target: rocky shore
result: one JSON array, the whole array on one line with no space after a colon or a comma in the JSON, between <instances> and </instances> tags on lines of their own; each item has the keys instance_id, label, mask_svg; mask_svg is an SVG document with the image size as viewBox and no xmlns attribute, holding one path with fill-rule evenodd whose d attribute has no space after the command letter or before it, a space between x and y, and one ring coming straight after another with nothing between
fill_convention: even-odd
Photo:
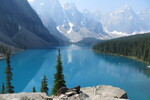
<instances>
[{"instance_id":1,"label":"rocky shore","mask_svg":"<svg viewBox=\"0 0 150 100\"><path fill-rule=\"evenodd\" d=\"M65 89L65 93L64 91L64 88L63 91L64 93L60 94L58 95L60 96L48 96L44 93L23 93L7 94L0 94L0 100L128 100L128 98L127 93L123 90L119 88L111 86L104 85L100 85L102 86L88 87L79 89L79 88Z\"/></svg>"}]
</instances>

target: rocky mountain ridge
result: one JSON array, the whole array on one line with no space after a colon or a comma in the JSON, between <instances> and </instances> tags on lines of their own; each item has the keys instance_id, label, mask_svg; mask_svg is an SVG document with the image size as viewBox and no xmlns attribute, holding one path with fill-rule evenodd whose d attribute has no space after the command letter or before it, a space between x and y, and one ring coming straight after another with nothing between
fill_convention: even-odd
<instances>
[{"instance_id":1,"label":"rocky mountain ridge","mask_svg":"<svg viewBox=\"0 0 150 100\"><path fill-rule=\"evenodd\" d=\"M47 48L56 45L60 44L62 41L57 38L51 34L49 32L45 27L40 19L36 13L31 7L27 1L28 0L1 0L0 7L0 41L5 43L11 45L21 48L27 49L30 48Z\"/></svg>"},{"instance_id":2,"label":"rocky mountain ridge","mask_svg":"<svg viewBox=\"0 0 150 100\"><path fill-rule=\"evenodd\" d=\"M35 0L37 1L29 2L31 5L35 10L43 21L44 25L49 29L51 27L47 27L48 25L48 23L46 22L53 23L51 20L51 19L56 23L51 25L56 28L63 36L67 37L70 41L71 42L77 42L83 39L83 38L92 37L100 39L103 38L107 37L107 35L103 30L102 25L101 23L94 20L95 19L88 18L82 15L82 14L77 8L74 4L70 3L67 3L63 5L60 4L58 0L49 0L45 1L41 0ZM60 35L55 35L58 36L60 37ZM45 20L47 21L44 21Z\"/></svg>"}]
</instances>

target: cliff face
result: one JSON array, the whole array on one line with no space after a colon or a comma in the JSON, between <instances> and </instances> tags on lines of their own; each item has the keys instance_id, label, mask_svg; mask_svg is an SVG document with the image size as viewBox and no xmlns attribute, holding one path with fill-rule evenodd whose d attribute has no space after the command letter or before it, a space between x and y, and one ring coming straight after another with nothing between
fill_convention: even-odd
<instances>
[{"instance_id":1,"label":"cliff face","mask_svg":"<svg viewBox=\"0 0 150 100\"><path fill-rule=\"evenodd\" d=\"M47 29L45 28L40 19L33 9L30 6L27 1L28 0L1 0L0 3L0 41L5 43L23 48L43 48L52 46L60 44L61 40L60 42L55 36L51 35Z\"/></svg>"},{"instance_id":2,"label":"cliff face","mask_svg":"<svg viewBox=\"0 0 150 100\"><path fill-rule=\"evenodd\" d=\"M64 94L62 94L59 96L50 96L50 97L48 96L44 93L26 93L10 94L0 94L0 100L128 100L127 97L127 95L125 91L119 88L110 86L103 85L101 86L92 87L82 88L79 94L77 93L76 93L74 89L70 90Z\"/></svg>"}]
</instances>

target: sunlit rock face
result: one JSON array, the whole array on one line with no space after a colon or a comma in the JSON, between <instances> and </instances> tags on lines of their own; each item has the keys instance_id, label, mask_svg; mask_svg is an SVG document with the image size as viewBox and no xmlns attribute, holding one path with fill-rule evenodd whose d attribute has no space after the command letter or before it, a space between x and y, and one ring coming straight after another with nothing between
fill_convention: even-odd
<instances>
[{"instance_id":1,"label":"sunlit rock face","mask_svg":"<svg viewBox=\"0 0 150 100\"><path fill-rule=\"evenodd\" d=\"M28 1L33 8L39 16L41 19L44 25L49 31L50 32L57 37L62 39L68 41L68 38L66 37L57 30L57 26L64 22L65 17L64 17L62 8L60 4L57 0L34 0L32 1L28 0Z\"/></svg>"},{"instance_id":2,"label":"sunlit rock face","mask_svg":"<svg viewBox=\"0 0 150 100\"><path fill-rule=\"evenodd\" d=\"M102 86L89 87L85 88L81 88L81 89L80 93L74 92L77 90L74 88L70 89L66 92L65 93L55 97L51 96L53 99L54 100L126 100L128 99L127 94L125 91L119 88L111 86L105 85L100 85Z\"/></svg>"},{"instance_id":3,"label":"sunlit rock face","mask_svg":"<svg viewBox=\"0 0 150 100\"><path fill-rule=\"evenodd\" d=\"M69 89L68 91L63 94L62 94L59 96L47 96L46 93L24 93L8 94L0 94L0 100L126 100L128 99L127 94L125 91L119 88L110 86L102 85L103 86L89 87L85 88L81 88L81 91L79 87L78 89L80 90L79 94L77 91L76 93L76 88Z\"/></svg>"},{"instance_id":4,"label":"sunlit rock face","mask_svg":"<svg viewBox=\"0 0 150 100\"><path fill-rule=\"evenodd\" d=\"M103 38L107 37L107 36L103 31L103 29L101 23L93 19L89 18L85 16L78 10L74 4L68 3L61 5L58 0L36 0L32 2L29 2L31 5L35 10L42 20L44 24L49 30L49 31L52 30L51 27L55 28L63 35L57 35L59 34L55 33L57 37L64 36L68 38L69 38L70 42L77 42L83 39L83 38L92 37L100 39Z\"/></svg>"},{"instance_id":5,"label":"sunlit rock face","mask_svg":"<svg viewBox=\"0 0 150 100\"><path fill-rule=\"evenodd\" d=\"M130 6L126 5L121 8L119 8L111 12L110 12L103 14L98 11L97 11L93 14L93 18L101 22L104 28L104 29L108 34L113 35L115 36L113 37L123 36L128 35L141 33L150 31L150 29L147 24L148 23L144 21L146 20L148 21L150 20L147 16L148 14L148 10L143 11L140 13L135 12Z\"/></svg>"},{"instance_id":6,"label":"sunlit rock face","mask_svg":"<svg viewBox=\"0 0 150 100\"><path fill-rule=\"evenodd\" d=\"M101 20L103 23L104 27L106 27L108 31L112 32L115 31L120 32L124 32L130 34L136 32L136 31L139 32L146 29L145 28L145 27L143 23L139 17L138 14L135 13L132 9L132 8L126 5L127 6L125 6L122 8L120 8L108 14L104 15L103 19Z\"/></svg>"},{"instance_id":7,"label":"sunlit rock face","mask_svg":"<svg viewBox=\"0 0 150 100\"><path fill-rule=\"evenodd\" d=\"M49 98L46 94L47 93L18 93L16 94L2 94L4 95L1 94L0 96L0 100L53 100Z\"/></svg>"}]
</instances>

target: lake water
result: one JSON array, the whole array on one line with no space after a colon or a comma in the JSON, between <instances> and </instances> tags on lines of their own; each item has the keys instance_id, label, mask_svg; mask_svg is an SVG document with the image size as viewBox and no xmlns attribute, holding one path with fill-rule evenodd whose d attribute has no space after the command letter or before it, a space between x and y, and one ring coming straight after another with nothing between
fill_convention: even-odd
<instances>
[{"instance_id":1,"label":"lake water","mask_svg":"<svg viewBox=\"0 0 150 100\"><path fill-rule=\"evenodd\" d=\"M147 65L137 61L128 58L97 53L93 52L92 51L89 47L81 47L74 45L70 45L72 46L60 47L61 51L63 64L66 83L67 87L71 88L77 86L77 85L81 85L81 87L86 87L100 85L110 85L122 88L126 91L128 95L131 100L150 100L150 70L146 67ZM43 75L47 75L50 90L50 92L53 85L53 74L55 73L55 69L57 52L57 48L52 48L54 49L38 50L28 50L21 52L16 53L16 54L11 57L11 65L13 68L13 84L15 88L15 92L30 92L32 91L32 87L35 86L37 91L40 91L41 79L42 81ZM0 84L5 81L5 78L4 69L6 65L4 60L0 60Z\"/></svg>"}]
</instances>

